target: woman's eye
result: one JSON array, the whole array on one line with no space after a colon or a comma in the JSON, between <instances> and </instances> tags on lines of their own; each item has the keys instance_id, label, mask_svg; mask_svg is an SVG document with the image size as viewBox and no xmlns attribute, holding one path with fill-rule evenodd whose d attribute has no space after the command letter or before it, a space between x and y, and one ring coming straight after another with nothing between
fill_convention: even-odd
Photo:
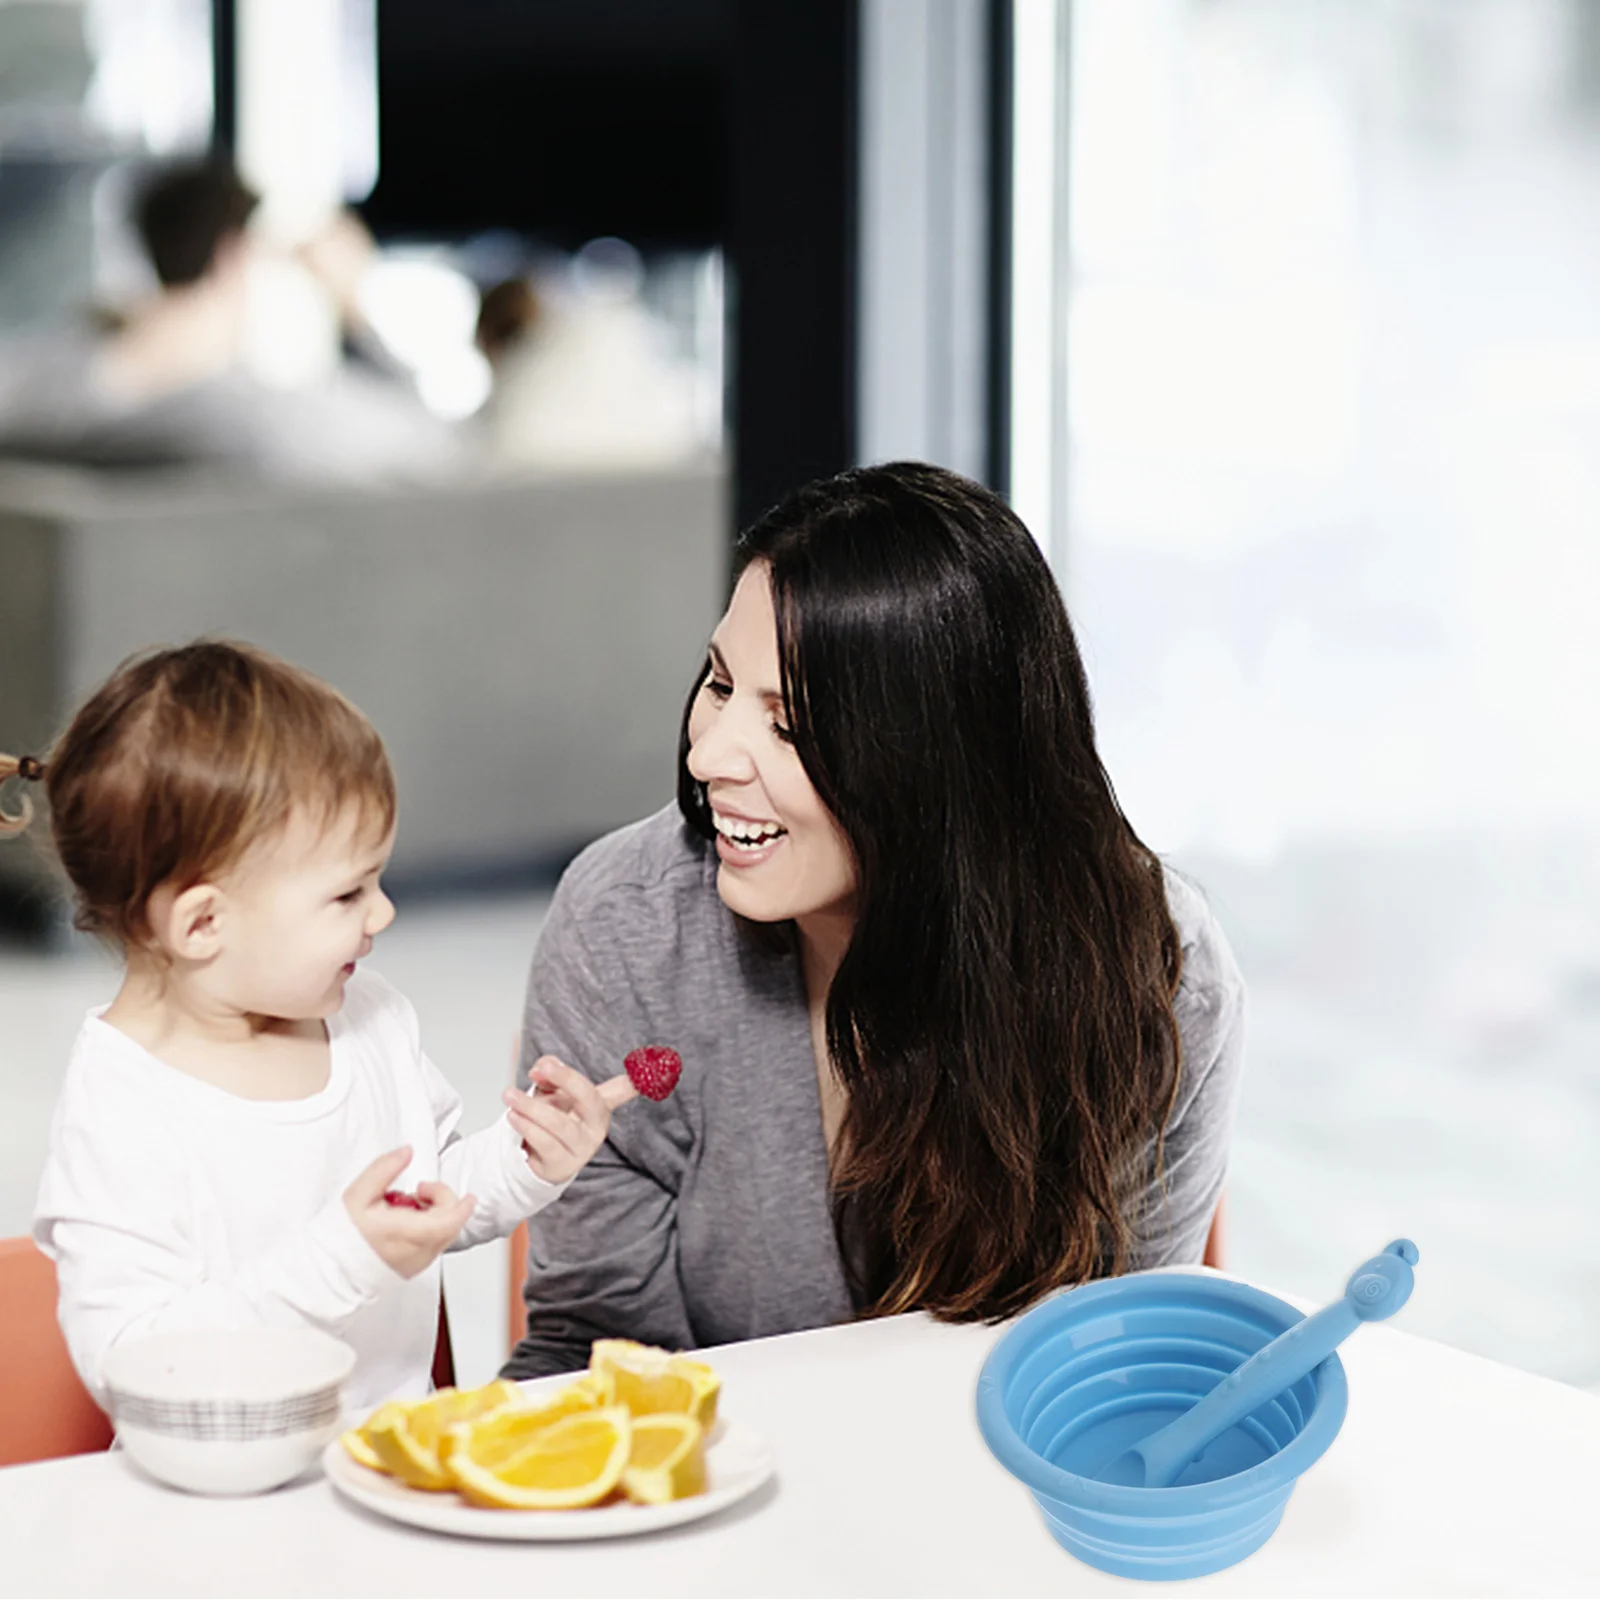
<instances>
[{"instance_id":1,"label":"woman's eye","mask_svg":"<svg viewBox=\"0 0 1600 1600\"><path fill-rule=\"evenodd\" d=\"M728 699L732 692L731 684L720 682L713 678L708 678L703 686L706 692L719 701Z\"/></svg>"},{"instance_id":2,"label":"woman's eye","mask_svg":"<svg viewBox=\"0 0 1600 1600\"><path fill-rule=\"evenodd\" d=\"M775 722L771 727L775 736L782 742L788 745L794 745L794 735L791 729Z\"/></svg>"}]
</instances>

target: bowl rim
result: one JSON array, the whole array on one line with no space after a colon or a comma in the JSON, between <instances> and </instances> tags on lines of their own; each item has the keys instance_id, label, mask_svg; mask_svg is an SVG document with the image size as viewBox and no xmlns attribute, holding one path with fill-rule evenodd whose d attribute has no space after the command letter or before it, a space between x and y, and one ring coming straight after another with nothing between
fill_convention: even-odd
<instances>
[{"instance_id":1,"label":"bowl rim","mask_svg":"<svg viewBox=\"0 0 1600 1600\"><path fill-rule=\"evenodd\" d=\"M977 1421L984 1440L1001 1465L1035 1492L1086 1510L1144 1518L1178 1516L1227 1509L1288 1488L1325 1453L1342 1427L1348 1404L1348 1384L1340 1357L1334 1352L1314 1369L1318 1400L1305 1428L1284 1448L1246 1471L1200 1484L1154 1488L1108 1484L1076 1474L1045 1460L1026 1444L1005 1412L1005 1391L1019 1364L1031 1353L1042 1327L1073 1314L1060 1309L1070 1301L1074 1312L1102 1300L1151 1300L1177 1284L1199 1284L1234 1305L1285 1317L1285 1330L1304 1319L1305 1314L1279 1297L1238 1280L1217 1275L1154 1269L1096 1281L1059 1292L1020 1316L992 1348L981 1369L976 1392Z\"/></svg>"},{"instance_id":2,"label":"bowl rim","mask_svg":"<svg viewBox=\"0 0 1600 1600\"><path fill-rule=\"evenodd\" d=\"M336 1393L350 1379L358 1360L350 1344L320 1329L304 1327L252 1329L169 1329L143 1335L111 1347L102 1364L101 1385L109 1403L130 1401L197 1415L221 1412L240 1413L275 1411L289 1405L302 1404ZM120 1370L139 1352L164 1342L179 1346L187 1341L211 1338L248 1339L258 1337L307 1341L319 1346L333 1364L333 1372L269 1395L246 1397L237 1394L169 1395L156 1392L150 1385L127 1382Z\"/></svg>"}]
</instances>

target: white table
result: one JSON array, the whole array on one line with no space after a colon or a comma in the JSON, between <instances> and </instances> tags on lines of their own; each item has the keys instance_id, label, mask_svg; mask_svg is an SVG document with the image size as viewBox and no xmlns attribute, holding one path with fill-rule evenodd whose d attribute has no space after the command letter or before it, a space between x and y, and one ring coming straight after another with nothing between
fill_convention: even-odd
<instances>
[{"instance_id":1,"label":"white table","mask_svg":"<svg viewBox=\"0 0 1600 1600\"><path fill-rule=\"evenodd\" d=\"M663 1533L586 1545L504 1544L451 1539L407 1529L350 1507L319 1477L257 1499L194 1499L145 1481L120 1452L0 1470L0 1591L8 1594L283 1595L1028 1595L1155 1594L1154 1586L1112 1578L1080 1564L1051 1540L1029 1494L991 1459L974 1423L974 1385L995 1330L945 1326L917 1315L728 1346L711 1357L724 1376L725 1414L766 1433L778 1453L778 1481L719 1517ZM1193 1593L1243 1595L1600 1594L1600 1398L1382 1326L1369 1326L1343 1347L1352 1398L1341 1437L1296 1488L1279 1530L1263 1549L1233 1569L1186 1585Z\"/></svg>"}]
</instances>

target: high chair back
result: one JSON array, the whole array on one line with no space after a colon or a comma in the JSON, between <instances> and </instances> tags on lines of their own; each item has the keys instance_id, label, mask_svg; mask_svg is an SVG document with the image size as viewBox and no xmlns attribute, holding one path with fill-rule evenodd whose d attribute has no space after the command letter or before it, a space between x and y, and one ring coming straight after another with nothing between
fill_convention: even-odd
<instances>
[{"instance_id":1,"label":"high chair back","mask_svg":"<svg viewBox=\"0 0 1600 1600\"><path fill-rule=\"evenodd\" d=\"M445 1300L441 1290L438 1325L431 1374L434 1389L454 1388L456 1383L452 1341Z\"/></svg>"},{"instance_id":2,"label":"high chair back","mask_svg":"<svg viewBox=\"0 0 1600 1600\"><path fill-rule=\"evenodd\" d=\"M508 1239L508 1284L507 1347L508 1353L518 1345L527 1331L527 1317L523 1291L529 1242L528 1222L522 1221ZM512 1081L515 1085L521 1052L521 1032L513 1036L511 1053Z\"/></svg>"},{"instance_id":3,"label":"high chair back","mask_svg":"<svg viewBox=\"0 0 1600 1600\"><path fill-rule=\"evenodd\" d=\"M1204 1249L1203 1264L1219 1270L1225 1270L1225 1195L1219 1197Z\"/></svg>"},{"instance_id":4,"label":"high chair back","mask_svg":"<svg viewBox=\"0 0 1600 1600\"><path fill-rule=\"evenodd\" d=\"M27 1237L0 1239L0 1325L4 1342L0 1349L0 1466L105 1450L113 1439L112 1425L77 1377L57 1320L57 1281L54 1263Z\"/></svg>"}]
</instances>

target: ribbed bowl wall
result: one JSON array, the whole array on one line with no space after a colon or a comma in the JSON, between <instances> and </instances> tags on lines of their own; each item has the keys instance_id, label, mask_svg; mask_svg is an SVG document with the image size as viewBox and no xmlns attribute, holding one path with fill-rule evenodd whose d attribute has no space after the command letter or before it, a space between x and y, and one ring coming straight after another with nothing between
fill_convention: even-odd
<instances>
[{"instance_id":1,"label":"ribbed bowl wall","mask_svg":"<svg viewBox=\"0 0 1600 1600\"><path fill-rule=\"evenodd\" d=\"M1229 1566L1262 1545L1276 1528L1298 1475L1328 1447L1342 1422L1346 1398L1343 1369L1335 1356L1237 1426L1171 1489L1131 1489L1094 1482L1094 1475L1110 1458L1189 1407L1258 1349L1300 1319L1300 1312L1262 1291L1203 1275L1151 1273L1098 1283L1057 1296L1018 1321L991 1353L979 1390L979 1416L986 1438L1004 1465L1029 1485L1056 1540L1101 1571L1151 1578L1197 1576Z\"/></svg>"}]
</instances>

